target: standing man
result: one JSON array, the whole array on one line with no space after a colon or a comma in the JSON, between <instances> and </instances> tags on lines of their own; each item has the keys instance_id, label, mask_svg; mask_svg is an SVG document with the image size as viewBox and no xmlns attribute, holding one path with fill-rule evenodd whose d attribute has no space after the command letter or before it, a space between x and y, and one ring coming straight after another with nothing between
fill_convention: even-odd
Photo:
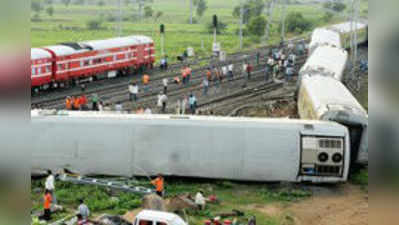
<instances>
[{"instance_id":1,"label":"standing man","mask_svg":"<svg viewBox=\"0 0 399 225\"><path fill-rule=\"evenodd\" d=\"M157 195L161 197L162 198L164 194L164 179L161 174L158 174L156 179L152 180L151 183L151 184L155 186Z\"/></svg>"},{"instance_id":2,"label":"standing man","mask_svg":"<svg viewBox=\"0 0 399 225\"><path fill-rule=\"evenodd\" d=\"M162 94L161 98L162 108L162 113L166 113L166 108L168 100L168 98L166 94Z\"/></svg>"},{"instance_id":3,"label":"standing man","mask_svg":"<svg viewBox=\"0 0 399 225\"><path fill-rule=\"evenodd\" d=\"M192 114L193 116L196 112L197 102L196 98L194 94L190 94L189 100L190 108Z\"/></svg>"},{"instance_id":4,"label":"standing man","mask_svg":"<svg viewBox=\"0 0 399 225\"><path fill-rule=\"evenodd\" d=\"M187 103L188 101L186 96L184 94L183 97L181 101L181 114L184 115L186 111Z\"/></svg>"},{"instance_id":5,"label":"standing man","mask_svg":"<svg viewBox=\"0 0 399 225\"><path fill-rule=\"evenodd\" d=\"M204 78L202 83L203 89L203 96L207 96L208 92L209 84L209 82L207 78Z\"/></svg>"},{"instance_id":6,"label":"standing man","mask_svg":"<svg viewBox=\"0 0 399 225\"><path fill-rule=\"evenodd\" d=\"M206 198L205 200L204 194L202 190L198 191L195 197L195 203L199 209L200 210L205 210L206 202Z\"/></svg>"},{"instance_id":7,"label":"standing man","mask_svg":"<svg viewBox=\"0 0 399 225\"><path fill-rule=\"evenodd\" d=\"M82 217L84 221L87 221L90 215L90 211L87 205L85 204L83 199L81 199L79 200L79 204L78 211L79 213Z\"/></svg>"},{"instance_id":8,"label":"standing man","mask_svg":"<svg viewBox=\"0 0 399 225\"><path fill-rule=\"evenodd\" d=\"M162 81L163 85L163 89L164 89L163 93L166 94L167 94L168 88L168 78L164 78Z\"/></svg>"},{"instance_id":9,"label":"standing man","mask_svg":"<svg viewBox=\"0 0 399 225\"><path fill-rule=\"evenodd\" d=\"M134 101L137 102L138 98L139 88L137 84L138 83L133 82L133 83L129 85L129 97L130 101Z\"/></svg>"},{"instance_id":10,"label":"standing man","mask_svg":"<svg viewBox=\"0 0 399 225\"><path fill-rule=\"evenodd\" d=\"M149 87L150 77L148 74L144 74L146 75L143 75L142 80L144 87L144 93L147 93L149 91Z\"/></svg>"},{"instance_id":11,"label":"standing man","mask_svg":"<svg viewBox=\"0 0 399 225\"><path fill-rule=\"evenodd\" d=\"M252 79L251 78L251 74L253 70L253 67L251 63L248 63L247 66L247 68L246 68L248 80Z\"/></svg>"},{"instance_id":12,"label":"standing man","mask_svg":"<svg viewBox=\"0 0 399 225\"><path fill-rule=\"evenodd\" d=\"M98 103L99 101L98 95L95 93L93 93L91 97L92 109L94 111L99 111Z\"/></svg>"},{"instance_id":13,"label":"standing man","mask_svg":"<svg viewBox=\"0 0 399 225\"><path fill-rule=\"evenodd\" d=\"M72 110L72 101L70 97L68 95L65 102L66 111L67 110Z\"/></svg>"},{"instance_id":14,"label":"standing man","mask_svg":"<svg viewBox=\"0 0 399 225\"><path fill-rule=\"evenodd\" d=\"M47 190L45 191L44 200L44 213L42 217L40 218L46 221L50 221L51 219L51 208L52 198L51 194L49 190Z\"/></svg>"},{"instance_id":15,"label":"standing man","mask_svg":"<svg viewBox=\"0 0 399 225\"><path fill-rule=\"evenodd\" d=\"M190 80L192 75L192 68L191 70L190 66L187 66L186 68L187 84L190 84Z\"/></svg>"},{"instance_id":16,"label":"standing man","mask_svg":"<svg viewBox=\"0 0 399 225\"><path fill-rule=\"evenodd\" d=\"M233 72L234 66L234 64L232 63L228 66L229 76L230 80L233 80L234 76Z\"/></svg>"},{"instance_id":17,"label":"standing man","mask_svg":"<svg viewBox=\"0 0 399 225\"><path fill-rule=\"evenodd\" d=\"M226 65L222 67L222 75L223 77L227 77L228 75L228 68Z\"/></svg>"},{"instance_id":18,"label":"standing man","mask_svg":"<svg viewBox=\"0 0 399 225\"><path fill-rule=\"evenodd\" d=\"M186 67L184 67L181 69L182 79L183 85L185 85L187 81L187 74Z\"/></svg>"},{"instance_id":19,"label":"standing man","mask_svg":"<svg viewBox=\"0 0 399 225\"><path fill-rule=\"evenodd\" d=\"M51 170L48 170L48 177L46 179L45 184L45 188L50 194L52 198L52 203L57 204L56 200L55 191L55 176L53 175Z\"/></svg>"}]
</instances>

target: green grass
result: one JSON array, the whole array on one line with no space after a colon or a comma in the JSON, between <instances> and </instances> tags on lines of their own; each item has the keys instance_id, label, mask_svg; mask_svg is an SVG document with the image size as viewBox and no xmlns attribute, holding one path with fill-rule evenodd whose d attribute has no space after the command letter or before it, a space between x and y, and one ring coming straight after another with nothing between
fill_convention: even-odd
<instances>
[{"instance_id":1,"label":"green grass","mask_svg":"<svg viewBox=\"0 0 399 225\"><path fill-rule=\"evenodd\" d=\"M160 45L159 24L163 22L166 26L166 52L172 60L178 55L182 54L187 47L194 47L198 56L210 55L211 47L213 40L212 35L206 32L206 24L210 22L213 14L217 14L222 22L229 24L226 33L218 36L218 41L220 41L223 49L229 53L239 51L239 38L236 32L238 28L238 19L233 17L232 13L234 8L239 2L239 0L208 0L208 9L203 17L199 20L199 24L188 25L189 12L188 1L178 0L155 0L152 5L154 10L163 12L163 16L156 22L152 19L145 19L141 21L133 20L133 14L137 12L137 6L132 4L123 7L123 15L130 19L123 22L123 35L143 34L153 37L157 47L157 56L158 60L161 52ZM102 7L95 5L82 6L78 5L70 5L68 8L61 4L54 4L55 14L51 17L47 15L45 11L40 12L41 22L31 22L31 43L32 47L39 47L48 45L52 45L63 42L71 42L100 39L116 37L116 23L112 22L104 22L103 29L92 31L87 29L86 22L91 19L100 17L106 18L110 15L117 15L116 1L108 1L112 5L107 5ZM303 12L304 16L312 20L316 27L324 24L321 19L323 14L319 7L313 4L305 5L294 4L288 6L288 12L297 11ZM244 47L248 49L260 46L263 43L255 43L253 37L244 37ZM272 35L269 43L278 43L280 35L278 29L278 24L274 24L272 28ZM273 14L274 21L278 21L281 15L281 11L278 7ZM289 38L297 34L287 34ZM339 18L334 18L333 21L340 20ZM205 47L202 49L202 41Z\"/></svg>"},{"instance_id":2,"label":"green grass","mask_svg":"<svg viewBox=\"0 0 399 225\"><path fill-rule=\"evenodd\" d=\"M221 204L209 204L206 211L200 212L188 212L190 225L202 225L205 220L214 217L219 213L230 212L235 209L245 212L246 216L240 219L244 221L246 218L253 215L257 217L259 225L290 224L290 216L284 212L280 215L269 215L256 207L265 207L271 204L287 204L294 201L298 201L309 197L310 193L298 188L271 188L270 185L237 183L226 181L192 180L168 179L166 183L167 198L184 193L190 193L194 196L196 192L200 189L204 191L206 195L212 194L216 194L221 201ZM107 213L115 215L122 215L126 212L140 207L141 203L141 197L137 195L124 193L116 193L106 189L92 186L82 185L77 185L61 182L57 182L56 193L58 202L65 208L65 212L57 213L54 219L60 219L73 214L77 207L79 199L85 199L92 212L96 215ZM41 201L42 193L37 193L33 191L38 188L43 188L43 181L33 181L31 191L33 211L41 210ZM141 181L143 184L147 183L146 179Z\"/></svg>"}]
</instances>

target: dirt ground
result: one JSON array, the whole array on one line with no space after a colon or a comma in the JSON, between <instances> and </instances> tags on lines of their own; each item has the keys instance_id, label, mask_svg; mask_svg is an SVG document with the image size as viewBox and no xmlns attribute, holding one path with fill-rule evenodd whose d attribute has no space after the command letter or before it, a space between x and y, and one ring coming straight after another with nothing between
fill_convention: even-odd
<instances>
[{"instance_id":1,"label":"dirt ground","mask_svg":"<svg viewBox=\"0 0 399 225\"><path fill-rule=\"evenodd\" d=\"M248 208L253 209L274 217L285 217L283 221L287 222L287 216L293 222L289 224L302 225L368 225L368 194L359 187L350 184L346 184L336 188L321 188L318 190L313 190L314 193L312 197L306 200L286 206L282 206L281 204L261 205L249 205Z\"/></svg>"}]
</instances>

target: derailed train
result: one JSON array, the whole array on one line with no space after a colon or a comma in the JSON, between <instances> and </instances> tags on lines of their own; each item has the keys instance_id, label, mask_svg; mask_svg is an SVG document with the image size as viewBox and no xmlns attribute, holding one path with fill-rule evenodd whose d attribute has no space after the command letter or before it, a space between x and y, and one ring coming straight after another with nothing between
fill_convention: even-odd
<instances>
[{"instance_id":1,"label":"derailed train","mask_svg":"<svg viewBox=\"0 0 399 225\"><path fill-rule=\"evenodd\" d=\"M298 111L301 118L306 119L335 121L348 127L350 134L350 138L352 153L352 163L368 164L368 117L367 113L348 89L344 86L342 82L348 58L348 55L344 49L338 46L349 47L348 37L351 29L351 25L348 21L347 23L340 24L325 28L325 32L314 32L312 36L313 50L308 60L299 72L298 83ZM357 23L356 27L359 34L357 40L357 44L361 44L367 41L367 24L363 23ZM338 34L340 37L340 44L337 43L336 38ZM327 33L333 35L333 38L327 38Z\"/></svg>"},{"instance_id":2,"label":"derailed train","mask_svg":"<svg viewBox=\"0 0 399 225\"><path fill-rule=\"evenodd\" d=\"M69 112L53 115L44 115L32 112L31 128L41 132L34 132L30 145L32 156L32 171L67 169L77 171L83 175L92 175L101 174L121 176L147 176L161 173L165 175L191 177L253 181L324 182L343 182L347 180L350 162L350 136L346 127L332 122L277 119L261 119L184 116L180 117L164 115L138 115L84 112Z\"/></svg>"}]
</instances>

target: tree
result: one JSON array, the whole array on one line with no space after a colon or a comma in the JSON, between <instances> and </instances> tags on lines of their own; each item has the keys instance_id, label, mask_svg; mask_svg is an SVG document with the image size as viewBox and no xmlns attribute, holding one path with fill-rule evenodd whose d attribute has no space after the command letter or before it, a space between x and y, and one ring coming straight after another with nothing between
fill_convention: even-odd
<instances>
[{"instance_id":1,"label":"tree","mask_svg":"<svg viewBox=\"0 0 399 225\"><path fill-rule=\"evenodd\" d=\"M195 0L194 3L196 7L196 13L199 18L201 18L204 14L208 8L207 3L207 1L205 0Z\"/></svg>"},{"instance_id":2,"label":"tree","mask_svg":"<svg viewBox=\"0 0 399 225\"><path fill-rule=\"evenodd\" d=\"M145 6L144 9L145 17L152 17L154 12L151 6Z\"/></svg>"},{"instance_id":3,"label":"tree","mask_svg":"<svg viewBox=\"0 0 399 225\"><path fill-rule=\"evenodd\" d=\"M101 7L105 6L105 4L104 0L99 0L97 3L97 5Z\"/></svg>"},{"instance_id":4,"label":"tree","mask_svg":"<svg viewBox=\"0 0 399 225\"><path fill-rule=\"evenodd\" d=\"M102 24L102 20L100 19L92 19L88 21L87 22L87 29L92 30L97 30L101 29Z\"/></svg>"},{"instance_id":5,"label":"tree","mask_svg":"<svg viewBox=\"0 0 399 225\"><path fill-rule=\"evenodd\" d=\"M265 30L264 28L266 25L267 21L265 17L263 16L258 16L251 19L251 20L247 26L247 29L250 34L257 36L262 36L265 34Z\"/></svg>"},{"instance_id":6,"label":"tree","mask_svg":"<svg viewBox=\"0 0 399 225\"><path fill-rule=\"evenodd\" d=\"M286 19L286 24L288 33L289 32L293 32L302 33L305 31L311 30L313 25L311 21L310 20L305 18L302 13L298 12L293 12L289 13Z\"/></svg>"},{"instance_id":7,"label":"tree","mask_svg":"<svg viewBox=\"0 0 399 225\"><path fill-rule=\"evenodd\" d=\"M37 0L32 0L31 3L31 10L35 12L37 15L41 12L43 8L42 9L41 1Z\"/></svg>"},{"instance_id":8,"label":"tree","mask_svg":"<svg viewBox=\"0 0 399 225\"><path fill-rule=\"evenodd\" d=\"M54 15L54 8L51 6L46 9L47 14L51 17Z\"/></svg>"},{"instance_id":9,"label":"tree","mask_svg":"<svg viewBox=\"0 0 399 225\"><path fill-rule=\"evenodd\" d=\"M244 11L244 24L248 24L249 21L254 17L261 16L264 10L265 6L265 4L263 0L249 0L243 5ZM234 8L233 15L234 17L239 18L241 17L241 5L239 5Z\"/></svg>"},{"instance_id":10,"label":"tree","mask_svg":"<svg viewBox=\"0 0 399 225\"><path fill-rule=\"evenodd\" d=\"M62 0L62 3L67 7L70 5L71 1L72 0Z\"/></svg>"},{"instance_id":11,"label":"tree","mask_svg":"<svg viewBox=\"0 0 399 225\"><path fill-rule=\"evenodd\" d=\"M324 8L332 10L337 12L341 12L346 9L346 4L342 2L338 1L333 1L335 2L329 1L323 4Z\"/></svg>"}]
</instances>

